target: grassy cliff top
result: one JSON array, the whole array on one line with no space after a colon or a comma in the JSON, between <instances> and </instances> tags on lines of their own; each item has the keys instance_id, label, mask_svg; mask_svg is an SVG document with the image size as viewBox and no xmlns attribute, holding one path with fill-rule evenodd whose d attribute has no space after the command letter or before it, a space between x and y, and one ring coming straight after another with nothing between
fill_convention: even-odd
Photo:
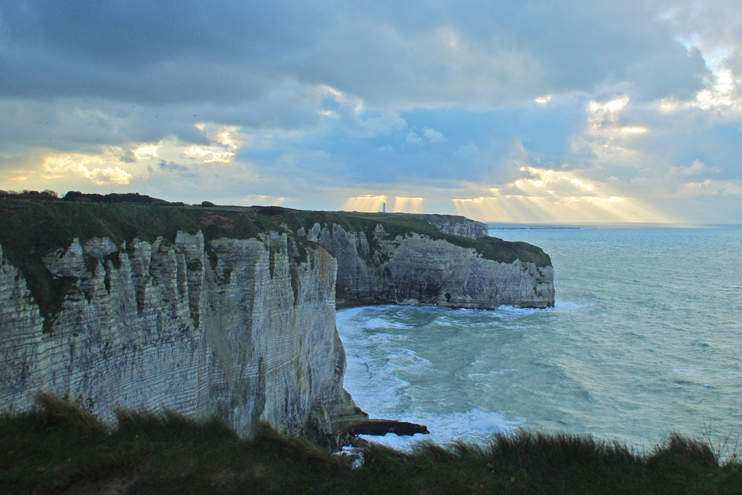
<instances>
[{"instance_id":1,"label":"grassy cliff top","mask_svg":"<svg viewBox=\"0 0 742 495\"><path fill-rule=\"evenodd\" d=\"M331 228L340 226L347 231L364 231L369 235L380 223L390 238L416 233L474 249L487 259L510 263L517 259L533 262L540 266L551 265L550 258L540 248L521 242L510 242L488 237L476 239L444 234L424 219L425 215L403 214L373 214L349 212L328 212L296 210L278 207L253 207L219 206L208 203L196 206L168 202L136 194L88 195L70 192L61 200L50 194L36 193L0 194L0 243L5 258L22 273L44 316L56 314L62 302L69 280L54 279L42 263L43 256L60 248L66 248L77 237L82 244L93 238L107 237L120 246L125 241L129 246L135 238L151 242L160 237L166 242L173 242L178 231L190 233L202 231L206 241L223 237L242 239L254 238L263 232L274 231L294 233L301 228L308 230L316 223ZM309 241L296 237L301 250ZM464 222L463 217L450 217Z\"/></svg>"},{"instance_id":2,"label":"grassy cliff top","mask_svg":"<svg viewBox=\"0 0 742 495\"><path fill-rule=\"evenodd\" d=\"M329 212L296 210L278 207L251 207L246 209L253 211L265 223L270 217L273 225L287 225L293 233L300 228L310 229L315 223L325 226L339 225L346 231L364 231L370 234L380 223L390 239L400 235L403 236L415 233L435 239L443 239L455 245L474 249L487 259L508 263L518 260L525 262L532 262L539 266L551 266L551 259L541 248L522 242L511 242L496 238L488 237L476 239L442 233L439 229L428 222L425 214L389 213ZM448 218L466 221L465 217L447 216Z\"/></svg>"},{"instance_id":3,"label":"grassy cliff top","mask_svg":"<svg viewBox=\"0 0 742 495\"><path fill-rule=\"evenodd\" d=\"M108 237L117 244L137 238L152 242L159 236L168 241L173 241L178 231L193 233L201 230L207 240L223 237L246 239L256 237L260 232L289 230L294 233L301 228L308 230L316 223L331 227L338 225L347 231L365 231L369 233L381 223L390 238L416 233L436 239L444 239L453 244L474 249L487 259L509 263L517 259L543 266L551 265L551 259L540 248L521 242L509 242L494 238L473 239L445 234L424 219L428 215L306 211L271 206L267 207L258 206L246 207L205 205L191 206L180 203L170 203L139 195L83 195L111 201L81 201L70 193L64 199L20 199L8 196L0 196L0 243L12 263L19 256L31 254L42 256L61 247L66 247L77 237L83 242L96 237ZM449 217L463 221L463 217Z\"/></svg>"}]
</instances>

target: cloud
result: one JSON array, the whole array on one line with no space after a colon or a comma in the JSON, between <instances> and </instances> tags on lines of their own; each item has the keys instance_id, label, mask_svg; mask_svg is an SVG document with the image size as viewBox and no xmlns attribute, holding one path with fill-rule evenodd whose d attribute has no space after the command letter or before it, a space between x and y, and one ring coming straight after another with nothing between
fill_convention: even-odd
<instances>
[{"instance_id":1,"label":"cloud","mask_svg":"<svg viewBox=\"0 0 742 495\"><path fill-rule=\"evenodd\" d=\"M171 161L166 162L165 160L161 160L159 166L162 169L181 172L187 172L191 170L190 167L182 165L178 163Z\"/></svg>"},{"instance_id":2,"label":"cloud","mask_svg":"<svg viewBox=\"0 0 742 495\"><path fill-rule=\"evenodd\" d=\"M656 22L657 13L643 2L630 0L617 5L574 0L559 6L542 0L522 10L505 1L444 2L439 10L417 1L392 8L385 2L370 4L290 1L279 5L263 0L243 4L224 0L211 1L208 6L194 0L158 2L152 5L121 3L91 3L81 6L59 1L29 0L20 4L4 4L0 57L6 82L0 94L24 98L93 96L151 104L213 101L231 104L262 100L272 89L292 79L303 86L327 85L358 97L376 107L462 104L491 106L565 91L589 91L605 83L629 82L637 94L686 97L693 88L700 88L705 74L701 54L688 52L676 39L672 24Z\"/></svg>"},{"instance_id":3,"label":"cloud","mask_svg":"<svg viewBox=\"0 0 742 495\"><path fill-rule=\"evenodd\" d=\"M45 157L43 164L43 175L45 179L52 179L74 175L82 177L89 180L97 185L113 184L124 185L128 184L132 178L131 174L117 166L111 167L105 167L102 160L97 157L93 157L77 154L61 155Z\"/></svg>"},{"instance_id":4,"label":"cloud","mask_svg":"<svg viewBox=\"0 0 742 495\"><path fill-rule=\"evenodd\" d=\"M163 144L160 142L156 144L149 144L140 146L136 149L131 151L137 161L138 160L153 158L158 158L157 149Z\"/></svg>"},{"instance_id":5,"label":"cloud","mask_svg":"<svg viewBox=\"0 0 742 495\"><path fill-rule=\"evenodd\" d=\"M404 129L407 125L406 121L394 113L362 112L360 108L352 108L348 105L341 105L337 112L343 125L353 136L360 137L373 137L379 135L388 135Z\"/></svg>"},{"instance_id":6,"label":"cloud","mask_svg":"<svg viewBox=\"0 0 742 495\"><path fill-rule=\"evenodd\" d=\"M431 143L440 143L448 140L439 132L432 128L426 128L423 134L426 139Z\"/></svg>"},{"instance_id":7,"label":"cloud","mask_svg":"<svg viewBox=\"0 0 742 495\"><path fill-rule=\"evenodd\" d=\"M191 146L182 153L189 158L199 159L205 163L218 162L229 163L235 155L235 153L226 151L220 152L202 148L197 146Z\"/></svg>"},{"instance_id":8,"label":"cloud","mask_svg":"<svg viewBox=\"0 0 742 495\"><path fill-rule=\"evenodd\" d=\"M126 163L133 163L137 161L137 158L135 154L132 150L126 150L121 153L120 161Z\"/></svg>"},{"instance_id":9,"label":"cloud","mask_svg":"<svg viewBox=\"0 0 742 495\"><path fill-rule=\"evenodd\" d=\"M506 204L501 198L483 200L493 187L523 201L571 202L571 208L594 206L619 196L625 203L728 200L741 179L742 119L742 14L732 0L606 3L574 0L559 3L537 0L525 6L502 0L411 2L255 2L169 0L155 3L28 1L0 4L0 181L41 188L128 188L172 195L174 200L267 198L287 205L338 208L350 197L409 198L425 198L418 207L455 210L451 198L467 205ZM669 209L694 216L702 207L676 208ZM572 179L601 190L586 193ZM549 183L554 195L544 194L537 182Z\"/></svg>"},{"instance_id":10,"label":"cloud","mask_svg":"<svg viewBox=\"0 0 742 495\"><path fill-rule=\"evenodd\" d=\"M690 182L683 184L678 196L686 197L715 196L730 196L737 197L742 196L742 184L732 181L716 181L709 179L700 182Z\"/></svg>"},{"instance_id":11,"label":"cloud","mask_svg":"<svg viewBox=\"0 0 742 495\"><path fill-rule=\"evenodd\" d=\"M708 174L711 170L711 168L700 160L695 160L691 166L687 167L673 167L672 170L673 172L683 176L698 176Z\"/></svg>"},{"instance_id":12,"label":"cloud","mask_svg":"<svg viewBox=\"0 0 742 495\"><path fill-rule=\"evenodd\" d=\"M422 139L418 134L414 132L410 132L407 136L405 140L408 144L415 145L419 146L423 144L423 140Z\"/></svg>"},{"instance_id":13,"label":"cloud","mask_svg":"<svg viewBox=\"0 0 742 495\"><path fill-rule=\"evenodd\" d=\"M443 134L432 128L428 127L422 130L422 138L416 131L412 131L407 134L405 141L408 144L416 146L421 146L425 144L424 138L429 143L433 144L446 142L447 140Z\"/></svg>"},{"instance_id":14,"label":"cloud","mask_svg":"<svg viewBox=\"0 0 742 495\"><path fill-rule=\"evenodd\" d=\"M473 143L469 143L462 146L457 149L454 155L459 156L465 157L477 152L479 148Z\"/></svg>"}]
</instances>

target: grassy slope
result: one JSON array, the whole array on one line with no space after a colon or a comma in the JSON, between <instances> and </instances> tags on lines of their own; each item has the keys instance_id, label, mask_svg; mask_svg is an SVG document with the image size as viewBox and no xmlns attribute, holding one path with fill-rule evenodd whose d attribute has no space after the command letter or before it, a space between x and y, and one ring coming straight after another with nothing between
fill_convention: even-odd
<instances>
[{"instance_id":1,"label":"grassy slope","mask_svg":"<svg viewBox=\"0 0 742 495\"><path fill-rule=\"evenodd\" d=\"M110 431L79 407L46 395L40 401L43 408L13 416L0 415L0 493L36 493L227 494L278 493L357 494L561 493L629 493L670 494L739 493L742 488L742 464L736 460L721 463L708 445L674 436L648 455L638 455L621 446L597 442L589 438L563 435L521 434L495 437L489 447L458 445L448 448L427 445L408 455L377 446L366 448L364 468L353 471L345 460L303 440L282 435L263 425L252 440L241 439L219 421L198 423L170 413L162 416L123 413L118 428Z\"/></svg>"},{"instance_id":2,"label":"grassy slope","mask_svg":"<svg viewBox=\"0 0 742 495\"><path fill-rule=\"evenodd\" d=\"M53 279L41 261L42 256L69 245L75 237L83 243L91 238L107 236L120 245L125 240L128 246L134 238L151 241L159 237L172 243L178 231L193 233L202 230L207 240L223 237L240 238L251 238L270 230L282 231L282 224L294 232L301 227L309 229L316 223L323 225L340 225L347 231L365 231L370 234L378 224L382 224L388 234L394 237L415 232L437 239L444 239L454 244L475 249L486 258L509 263L517 259L534 262L540 266L551 265L550 259L540 248L524 243L515 243L493 238L472 239L444 234L418 216L407 214L372 214L337 212L318 212L269 207L208 207L156 204L147 205L141 204L84 203L53 200L46 201L0 197L0 242L5 257L22 272L47 324L61 307L66 289L72 281L65 279ZM308 242L300 240L300 248Z\"/></svg>"}]
</instances>

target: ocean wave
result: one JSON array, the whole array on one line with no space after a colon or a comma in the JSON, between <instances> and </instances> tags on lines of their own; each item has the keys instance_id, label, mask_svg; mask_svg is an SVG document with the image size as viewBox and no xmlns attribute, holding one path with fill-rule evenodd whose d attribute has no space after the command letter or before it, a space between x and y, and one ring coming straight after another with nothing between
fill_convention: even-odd
<instances>
[{"instance_id":1,"label":"ocean wave","mask_svg":"<svg viewBox=\"0 0 742 495\"><path fill-rule=\"evenodd\" d=\"M363 328L371 330L387 328L392 329L409 329L414 327L407 325L400 322L390 321L385 318L379 318L377 317L369 319L362 323Z\"/></svg>"},{"instance_id":2,"label":"ocean wave","mask_svg":"<svg viewBox=\"0 0 742 495\"><path fill-rule=\"evenodd\" d=\"M532 242L550 252L555 267L556 307L544 310L503 307L495 310L451 309L432 306L359 308L338 312L338 329L348 354L347 387L361 407L375 416L427 424L434 435L414 437L446 443L446 432L460 428L456 438L478 435L485 439L502 419L506 429L519 421L505 414L526 418L529 426L624 439L632 446L651 445L673 427L697 435L706 417L715 417L723 410L722 429L737 429L742 421L742 363L738 357L742 347L742 328L739 323L739 295L742 288L742 269L734 257L742 243L742 230L721 230L713 242L685 231L623 228L613 229L592 228L580 231L579 240L569 231L525 231ZM671 256L646 257L674 245ZM382 321L400 323L407 328L380 328ZM408 446L409 440L395 438L389 443ZM357 380L362 385L358 393L351 390ZM712 247L714 255L697 257ZM370 330L363 322L377 318ZM482 424L474 418L481 413L485 419Z\"/></svg>"},{"instance_id":3,"label":"ocean wave","mask_svg":"<svg viewBox=\"0 0 742 495\"><path fill-rule=\"evenodd\" d=\"M471 379L476 381L478 379L483 378L487 378L493 376L501 376L510 373L518 373L519 370L511 368L492 370L488 372L472 373L467 374L467 377Z\"/></svg>"},{"instance_id":4,"label":"ocean wave","mask_svg":"<svg viewBox=\"0 0 742 495\"><path fill-rule=\"evenodd\" d=\"M500 413L474 408L467 411L445 414L436 414L424 412L411 412L395 418L384 418L412 422L426 425L431 434L423 435L418 434L411 437L403 437L392 434L388 434L384 436L361 436L366 440L404 451L411 451L419 442L430 442L442 445L450 444L460 441L484 444L497 433L511 431L524 423L523 418L508 417Z\"/></svg>"}]
</instances>

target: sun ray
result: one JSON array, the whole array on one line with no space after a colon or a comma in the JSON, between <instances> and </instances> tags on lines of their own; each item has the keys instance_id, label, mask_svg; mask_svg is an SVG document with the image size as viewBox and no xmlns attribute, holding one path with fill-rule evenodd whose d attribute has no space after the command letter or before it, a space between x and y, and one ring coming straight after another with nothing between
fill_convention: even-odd
<instances>
[{"instance_id":1,"label":"sun ray","mask_svg":"<svg viewBox=\"0 0 742 495\"><path fill-rule=\"evenodd\" d=\"M453 200L456 212L483 221L540 223L629 222L668 222L670 218L642 205L638 200L621 196L607 184L580 176L575 171L563 171L542 169L533 167L521 167L524 176L510 183L489 188L492 197L461 198ZM612 103L614 107L619 108L621 101Z\"/></svg>"}]
</instances>

